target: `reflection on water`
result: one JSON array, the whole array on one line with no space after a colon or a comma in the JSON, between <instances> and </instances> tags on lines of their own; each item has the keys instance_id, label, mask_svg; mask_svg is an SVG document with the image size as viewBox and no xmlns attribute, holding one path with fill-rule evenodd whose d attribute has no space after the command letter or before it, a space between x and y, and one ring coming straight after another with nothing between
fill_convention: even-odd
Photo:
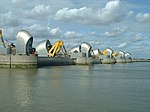
<instances>
[{"instance_id":1,"label":"reflection on water","mask_svg":"<svg viewBox=\"0 0 150 112\"><path fill-rule=\"evenodd\" d=\"M31 85L37 80L32 80L31 77L35 77L36 74L37 76L37 69L27 69L29 70L23 69L1 69L1 71L0 78L1 76L0 83L0 88L2 93L0 99L2 107L3 107L1 111L3 112L4 110L8 111L12 111L13 108L15 112L16 111L23 111L20 109L28 108L32 102L32 98L31 100L33 94L31 94ZM34 82L31 82L32 81Z\"/></svg>"},{"instance_id":2,"label":"reflection on water","mask_svg":"<svg viewBox=\"0 0 150 112\"><path fill-rule=\"evenodd\" d=\"M101 64L92 66L66 66L48 67L36 69L1 69L0 76L0 112L13 112L11 111L20 112L119 112L149 112L150 110L150 67L150 63L130 63L128 64L119 64L105 65Z\"/></svg>"}]
</instances>

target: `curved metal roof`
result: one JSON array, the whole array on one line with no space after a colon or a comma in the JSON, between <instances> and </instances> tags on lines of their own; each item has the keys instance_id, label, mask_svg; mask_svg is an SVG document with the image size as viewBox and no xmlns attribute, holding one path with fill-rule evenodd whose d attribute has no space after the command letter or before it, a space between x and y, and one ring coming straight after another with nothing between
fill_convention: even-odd
<instances>
[{"instance_id":1,"label":"curved metal roof","mask_svg":"<svg viewBox=\"0 0 150 112\"><path fill-rule=\"evenodd\" d=\"M69 52L73 53L74 52L79 52L77 53L81 52L81 46L79 45L72 47Z\"/></svg>"},{"instance_id":2,"label":"curved metal roof","mask_svg":"<svg viewBox=\"0 0 150 112\"><path fill-rule=\"evenodd\" d=\"M111 55L113 52L114 51L110 48L107 48L106 50L109 55Z\"/></svg>"},{"instance_id":3,"label":"curved metal roof","mask_svg":"<svg viewBox=\"0 0 150 112\"><path fill-rule=\"evenodd\" d=\"M38 52L38 56L48 56L48 54L49 56L48 51L51 47L52 46L49 40L44 40L38 43L37 44L35 47L36 49L37 54Z\"/></svg>"},{"instance_id":4,"label":"curved metal roof","mask_svg":"<svg viewBox=\"0 0 150 112\"><path fill-rule=\"evenodd\" d=\"M119 54L123 56L125 55L125 52L121 51L119 51Z\"/></svg>"},{"instance_id":5,"label":"curved metal roof","mask_svg":"<svg viewBox=\"0 0 150 112\"><path fill-rule=\"evenodd\" d=\"M99 56L101 52L100 51L99 49L95 49L97 50L93 50L94 55Z\"/></svg>"},{"instance_id":6,"label":"curved metal roof","mask_svg":"<svg viewBox=\"0 0 150 112\"><path fill-rule=\"evenodd\" d=\"M84 41L81 45L81 50L83 48L87 50L90 50L92 47L89 43L85 42Z\"/></svg>"},{"instance_id":7,"label":"curved metal roof","mask_svg":"<svg viewBox=\"0 0 150 112\"><path fill-rule=\"evenodd\" d=\"M90 57L91 55L92 47L89 43L85 42L84 41L81 45L81 51L82 53L86 53L86 57Z\"/></svg>"},{"instance_id":8,"label":"curved metal roof","mask_svg":"<svg viewBox=\"0 0 150 112\"><path fill-rule=\"evenodd\" d=\"M125 58L131 58L131 54L129 53L125 53Z\"/></svg>"},{"instance_id":9,"label":"curved metal roof","mask_svg":"<svg viewBox=\"0 0 150 112\"><path fill-rule=\"evenodd\" d=\"M121 51L120 52L119 50L118 55L117 57L123 59L125 58L125 52Z\"/></svg>"},{"instance_id":10,"label":"curved metal roof","mask_svg":"<svg viewBox=\"0 0 150 112\"><path fill-rule=\"evenodd\" d=\"M27 42L30 38L34 38L33 37L29 32L25 30L20 30L22 31L19 31L17 35L17 39L23 39L21 40L25 42L23 43L27 43Z\"/></svg>"},{"instance_id":11,"label":"curved metal roof","mask_svg":"<svg viewBox=\"0 0 150 112\"><path fill-rule=\"evenodd\" d=\"M18 32L17 37L16 52L19 54L27 54L31 51L29 50L32 50L33 37L29 32L25 30L22 30Z\"/></svg>"}]
</instances>

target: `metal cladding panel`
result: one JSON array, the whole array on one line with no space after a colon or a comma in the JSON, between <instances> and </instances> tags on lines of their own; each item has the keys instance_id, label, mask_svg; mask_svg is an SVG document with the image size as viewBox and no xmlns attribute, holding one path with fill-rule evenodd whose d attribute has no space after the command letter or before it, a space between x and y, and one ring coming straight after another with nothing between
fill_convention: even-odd
<instances>
[{"instance_id":1,"label":"metal cladding panel","mask_svg":"<svg viewBox=\"0 0 150 112\"><path fill-rule=\"evenodd\" d=\"M107 48L106 50L108 55L111 55L113 52L114 51L110 48Z\"/></svg>"},{"instance_id":2,"label":"metal cladding panel","mask_svg":"<svg viewBox=\"0 0 150 112\"><path fill-rule=\"evenodd\" d=\"M117 55L121 58L125 58L125 53L123 51L119 51L119 55Z\"/></svg>"},{"instance_id":3,"label":"metal cladding panel","mask_svg":"<svg viewBox=\"0 0 150 112\"><path fill-rule=\"evenodd\" d=\"M72 48L70 50L71 53L76 52L80 53L81 51L81 47L82 46L79 45L75 46Z\"/></svg>"},{"instance_id":4,"label":"metal cladding panel","mask_svg":"<svg viewBox=\"0 0 150 112\"><path fill-rule=\"evenodd\" d=\"M97 50L93 50L94 55L99 56L100 54L100 50L98 48Z\"/></svg>"},{"instance_id":5,"label":"metal cladding panel","mask_svg":"<svg viewBox=\"0 0 150 112\"><path fill-rule=\"evenodd\" d=\"M84 50L89 51L92 47L89 43L83 42L81 45L81 51Z\"/></svg>"},{"instance_id":6,"label":"metal cladding panel","mask_svg":"<svg viewBox=\"0 0 150 112\"><path fill-rule=\"evenodd\" d=\"M129 53L125 53L125 58L127 59L131 58L131 54Z\"/></svg>"},{"instance_id":7,"label":"metal cladding panel","mask_svg":"<svg viewBox=\"0 0 150 112\"><path fill-rule=\"evenodd\" d=\"M119 54L123 56L126 54L122 51L119 51Z\"/></svg>"},{"instance_id":8,"label":"metal cladding panel","mask_svg":"<svg viewBox=\"0 0 150 112\"><path fill-rule=\"evenodd\" d=\"M19 54L27 54L27 52L31 49L32 49L33 38L31 34L27 31L25 30L21 30L19 33L18 31L17 38L16 53Z\"/></svg>"},{"instance_id":9,"label":"metal cladding panel","mask_svg":"<svg viewBox=\"0 0 150 112\"><path fill-rule=\"evenodd\" d=\"M81 45L81 51L82 53L86 53L86 57L90 57L91 53L90 55L90 52L92 48L92 47L89 43L83 42Z\"/></svg>"},{"instance_id":10,"label":"metal cladding panel","mask_svg":"<svg viewBox=\"0 0 150 112\"><path fill-rule=\"evenodd\" d=\"M49 40L44 40L40 42L35 46L37 47L35 47L38 54L38 56L48 56L49 55L48 52L49 48L52 46Z\"/></svg>"}]
</instances>

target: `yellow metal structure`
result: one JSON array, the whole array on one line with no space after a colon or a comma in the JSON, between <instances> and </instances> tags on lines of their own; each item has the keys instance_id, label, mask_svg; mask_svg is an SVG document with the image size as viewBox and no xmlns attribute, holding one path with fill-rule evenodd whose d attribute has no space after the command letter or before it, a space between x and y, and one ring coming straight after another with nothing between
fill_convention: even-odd
<instances>
[{"instance_id":1,"label":"yellow metal structure","mask_svg":"<svg viewBox=\"0 0 150 112\"><path fill-rule=\"evenodd\" d=\"M115 52L111 55L114 57L118 55L118 52Z\"/></svg>"},{"instance_id":2,"label":"yellow metal structure","mask_svg":"<svg viewBox=\"0 0 150 112\"><path fill-rule=\"evenodd\" d=\"M64 45L64 42L60 40L58 40L49 50L49 54L52 58L53 57L58 53L59 53L61 49Z\"/></svg>"},{"instance_id":3,"label":"yellow metal structure","mask_svg":"<svg viewBox=\"0 0 150 112\"><path fill-rule=\"evenodd\" d=\"M4 40L2 34L2 30L0 30L0 36L3 47L6 48L6 46L4 42Z\"/></svg>"},{"instance_id":4,"label":"yellow metal structure","mask_svg":"<svg viewBox=\"0 0 150 112\"><path fill-rule=\"evenodd\" d=\"M107 53L106 48L102 53L102 55L106 55Z\"/></svg>"}]
</instances>

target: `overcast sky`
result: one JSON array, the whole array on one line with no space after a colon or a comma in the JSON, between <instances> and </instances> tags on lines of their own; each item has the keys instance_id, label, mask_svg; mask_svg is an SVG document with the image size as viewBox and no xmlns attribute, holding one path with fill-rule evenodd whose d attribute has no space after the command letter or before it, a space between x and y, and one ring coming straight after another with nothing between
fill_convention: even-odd
<instances>
[{"instance_id":1,"label":"overcast sky","mask_svg":"<svg viewBox=\"0 0 150 112\"><path fill-rule=\"evenodd\" d=\"M47 39L53 44L58 40L63 40L66 47L69 48L80 44L83 42L87 42L91 44L94 50L99 48L101 52L108 47L112 48L115 51L123 50L123 51L131 53L132 57L146 58L150 58L150 0L1 0L0 7L0 29L2 29L4 39L10 42L14 42L15 44L16 39L16 35L21 29L27 30L33 35L34 39L34 46L38 42Z\"/></svg>"}]
</instances>

